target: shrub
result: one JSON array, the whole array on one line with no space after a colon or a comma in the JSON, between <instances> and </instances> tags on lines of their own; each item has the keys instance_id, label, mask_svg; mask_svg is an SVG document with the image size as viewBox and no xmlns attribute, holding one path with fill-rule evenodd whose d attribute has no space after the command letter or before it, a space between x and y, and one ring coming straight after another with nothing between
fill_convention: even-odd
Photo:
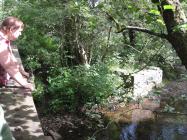
<instances>
[{"instance_id":1,"label":"shrub","mask_svg":"<svg viewBox=\"0 0 187 140\"><path fill-rule=\"evenodd\" d=\"M107 66L108 65L102 64L101 65L97 64L95 65L88 67L90 68L83 66L79 66L75 68L69 69L71 68L67 68L59 69L57 70L59 74L57 77L50 77L49 80L49 93L51 96L52 101L51 99L50 105L52 110L56 111L63 108L64 109L68 109L72 111L74 111L81 107L86 103L90 102L94 103L98 103L113 93L114 89L119 85L119 78L111 72Z\"/></svg>"}]
</instances>

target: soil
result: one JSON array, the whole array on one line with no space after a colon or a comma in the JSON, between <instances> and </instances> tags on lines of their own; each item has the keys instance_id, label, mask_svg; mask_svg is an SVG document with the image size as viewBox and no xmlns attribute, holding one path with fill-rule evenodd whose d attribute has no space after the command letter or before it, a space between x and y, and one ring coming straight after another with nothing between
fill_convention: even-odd
<instances>
[{"instance_id":1,"label":"soil","mask_svg":"<svg viewBox=\"0 0 187 140\"><path fill-rule=\"evenodd\" d=\"M86 115L82 115L74 113L70 113L64 112L60 114L51 114L45 115L41 112L40 111L39 116L44 133L44 135L49 136L50 136L55 140L87 140L96 130L97 121L94 120L85 116Z\"/></svg>"}]
</instances>

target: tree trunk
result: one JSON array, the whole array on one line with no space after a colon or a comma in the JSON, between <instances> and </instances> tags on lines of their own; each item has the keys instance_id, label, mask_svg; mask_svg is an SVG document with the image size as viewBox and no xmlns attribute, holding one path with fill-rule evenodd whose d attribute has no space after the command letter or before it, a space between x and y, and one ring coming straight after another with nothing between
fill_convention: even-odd
<instances>
[{"instance_id":1,"label":"tree trunk","mask_svg":"<svg viewBox=\"0 0 187 140\"><path fill-rule=\"evenodd\" d=\"M186 68L187 70L187 29L185 28L179 28L179 25L186 24L187 20L183 10L179 1L180 0L162 0L158 8L161 13L167 29L168 35L167 34L167 39L172 45L182 62L182 63ZM165 4L166 5L170 5L174 8L172 9L164 9Z\"/></svg>"},{"instance_id":2,"label":"tree trunk","mask_svg":"<svg viewBox=\"0 0 187 140\"><path fill-rule=\"evenodd\" d=\"M64 27L65 29L64 40L65 38L65 44L63 48L64 55L63 57L65 60L66 66L84 65L88 64L88 58L87 53L85 49L85 46L80 42L79 35L79 25L80 25L78 17L73 17L73 16L65 19Z\"/></svg>"}]
</instances>

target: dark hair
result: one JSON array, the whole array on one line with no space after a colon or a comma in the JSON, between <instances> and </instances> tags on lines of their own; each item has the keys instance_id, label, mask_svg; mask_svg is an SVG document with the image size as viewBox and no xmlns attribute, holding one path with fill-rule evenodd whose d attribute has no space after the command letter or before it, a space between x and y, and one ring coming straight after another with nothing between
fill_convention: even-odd
<instances>
[{"instance_id":1,"label":"dark hair","mask_svg":"<svg viewBox=\"0 0 187 140\"><path fill-rule=\"evenodd\" d=\"M6 31L4 32L11 30L9 29L14 30L19 29L21 27L23 30L24 26L23 22L19 19L15 17L10 16L10 17L5 18L2 23L0 27L1 30Z\"/></svg>"}]
</instances>

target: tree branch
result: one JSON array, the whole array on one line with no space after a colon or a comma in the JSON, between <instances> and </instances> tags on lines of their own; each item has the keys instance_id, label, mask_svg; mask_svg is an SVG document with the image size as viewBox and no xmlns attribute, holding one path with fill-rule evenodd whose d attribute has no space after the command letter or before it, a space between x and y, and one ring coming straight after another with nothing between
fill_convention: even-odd
<instances>
[{"instance_id":1,"label":"tree branch","mask_svg":"<svg viewBox=\"0 0 187 140\"><path fill-rule=\"evenodd\" d=\"M111 21L112 21L116 24L117 32L115 33L120 33L124 32L124 30L138 31L146 33L152 35L156 36L161 38L168 39L168 35L166 34L157 33L152 31L145 28L133 26L129 26L123 27L116 21L114 17L107 12L105 12L107 16L107 18Z\"/></svg>"},{"instance_id":2,"label":"tree branch","mask_svg":"<svg viewBox=\"0 0 187 140\"><path fill-rule=\"evenodd\" d=\"M163 34L154 32L145 28L132 26L127 26L123 28L122 28L118 31L115 33L121 33L125 31L123 30L131 30L143 32L148 34L156 36L162 38L167 39L167 34Z\"/></svg>"},{"instance_id":3,"label":"tree branch","mask_svg":"<svg viewBox=\"0 0 187 140\"><path fill-rule=\"evenodd\" d=\"M108 52L110 43L110 40L112 27L109 28L108 37L106 49L101 59L102 63L103 62Z\"/></svg>"}]
</instances>

